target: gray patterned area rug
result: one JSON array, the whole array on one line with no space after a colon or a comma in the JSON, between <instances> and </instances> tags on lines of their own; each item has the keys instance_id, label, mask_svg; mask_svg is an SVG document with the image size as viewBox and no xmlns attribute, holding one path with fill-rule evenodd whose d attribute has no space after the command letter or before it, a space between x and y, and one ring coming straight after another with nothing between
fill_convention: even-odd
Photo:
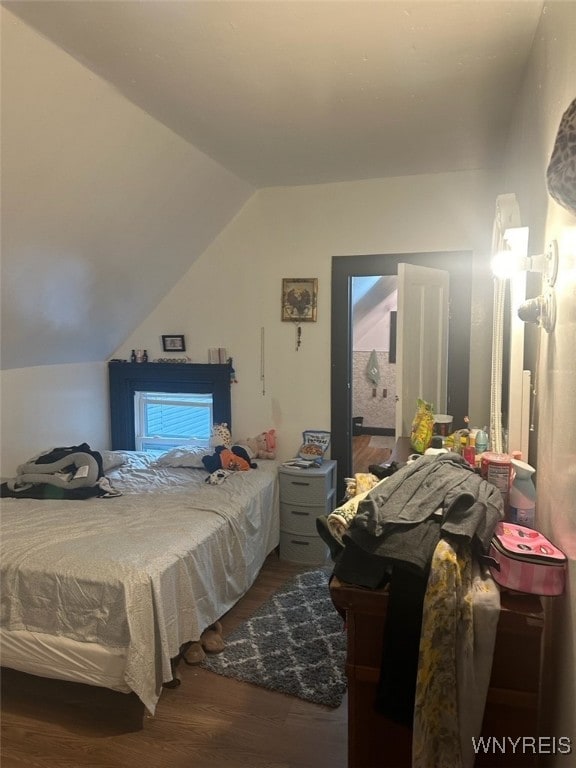
<instances>
[{"instance_id":1,"label":"gray patterned area rug","mask_svg":"<svg viewBox=\"0 0 576 768\"><path fill-rule=\"evenodd\" d=\"M339 707L346 689L345 670L346 638L343 622L333 605L329 594L328 573L324 568L302 573L284 585L248 620L226 637L226 649L220 654L208 657L203 663L204 667L216 673L277 691L332 708Z\"/></svg>"}]
</instances>

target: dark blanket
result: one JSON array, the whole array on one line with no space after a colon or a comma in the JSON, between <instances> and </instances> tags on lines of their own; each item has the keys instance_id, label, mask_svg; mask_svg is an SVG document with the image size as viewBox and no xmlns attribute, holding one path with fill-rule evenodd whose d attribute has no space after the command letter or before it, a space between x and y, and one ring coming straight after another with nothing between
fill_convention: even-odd
<instances>
[{"instance_id":1,"label":"dark blanket","mask_svg":"<svg viewBox=\"0 0 576 768\"><path fill-rule=\"evenodd\" d=\"M110 495L99 486L100 485L73 489L66 489L46 483L36 484L30 486L19 491L10 489L7 483L0 484L0 497L43 499L72 499L81 500L101 496L105 496Z\"/></svg>"}]
</instances>

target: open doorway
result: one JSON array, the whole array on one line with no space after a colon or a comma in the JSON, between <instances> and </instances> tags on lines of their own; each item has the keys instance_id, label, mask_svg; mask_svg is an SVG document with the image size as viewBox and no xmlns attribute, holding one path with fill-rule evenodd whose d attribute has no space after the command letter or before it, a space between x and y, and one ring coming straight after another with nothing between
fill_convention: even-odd
<instances>
[{"instance_id":1,"label":"open doorway","mask_svg":"<svg viewBox=\"0 0 576 768\"><path fill-rule=\"evenodd\" d=\"M352 402L353 414L353 472L367 472L371 464L380 464L387 460L395 443L388 438L409 435L417 403L420 398L431 404L435 413L447 413L448 318L449 313L450 277L447 271L401 262L396 276L352 277ZM364 455L369 447L375 455ZM392 328L396 339L390 339ZM362 285L367 289L360 295ZM367 434L371 438L366 445Z\"/></svg>"},{"instance_id":2,"label":"open doorway","mask_svg":"<svg viewBox=\"0 0 576 768\"><path fill-rule=\"evenodd\" d=\"M389 458L395 442L396 400L396 322L398 295L398 279L396 275L372 275L351 277L352 305L352 423L352 473L363 471L371 464L382 464Z\"/></svg>"},{"instance_id":3,"label":"open doorway","mask_svg":"<svg viewBox=\"0 0 576 768\"><path fill-rule=\"evenodd\" d=\"M454 417L454 424L460 424L468 413L471 307L472 254L468 251L400 254L381 254L332 257L331 365L331 431L332 435L331 456L338 461L338 497L342 499L344 492L344 478L351 475L353 469L352 454L353 421L352 396L353 389L352 382L352 279L359 276L393 276L397 274L399 263L417 264L447 271L450 277L450 301L448 341L447 384L447 409Z\"/></svg>"}]
</instances>

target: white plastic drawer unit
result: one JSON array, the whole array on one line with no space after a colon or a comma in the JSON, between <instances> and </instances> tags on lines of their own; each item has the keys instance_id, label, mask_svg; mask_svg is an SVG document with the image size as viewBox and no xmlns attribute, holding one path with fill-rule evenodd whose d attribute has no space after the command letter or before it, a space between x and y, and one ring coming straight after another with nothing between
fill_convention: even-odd
<instances>
[{"instance_id":1,"label":"white plastic drawer unit","mask_svg":"<svg viewBox=\"0 0 576 768\"><path fill-rule=\"evenodd\" d=\"M331 490L335 489L336 475L336 461L328 460L319 469L302 469L280 468L280 489L281 501L294 504L311 506L323 505Z\"/></svg>"},{"instance_id":2,"label":"white plastic drawer unit","mask_svg":"<svg viewBox=\"0 0 576 768\"><path fill-rule=\"evenodd\" d=\"M282 559L305 564L322 564L326 562L328 554L327 547L317 533L316 520L320 515L328 515L336 506L336 461L328 460L316 469L299 469L284 467L279 467L280 493L280 555Z\"/></svg>"},{"instance_id":3,"label":"white plastic drawer unit","mask_svg":"<svg viewBox=\"0 0 576 768\"><path fill-rule=\"evenodd\" d=\"M280 503L280 526L282 531L289 531L293 533L299 533L312 536L317 534L316 519L319 515L327 514L333 510L322 507L309 507L292 504Z\"/></svg>"},{"instance_id":4,"label":"white plastic drawer unit","mask_svg":"<svg viewBox=\"0 0 576 768\"><path fill-rule=\"evenodd\" d=\"M280 537L280 547L281 559L291 562L309 565L323 565L327 562L329 553L327 547L321 538L317 537L308 537L300 536L286 532L281 532Z\"/></svg>"}]
</instances>

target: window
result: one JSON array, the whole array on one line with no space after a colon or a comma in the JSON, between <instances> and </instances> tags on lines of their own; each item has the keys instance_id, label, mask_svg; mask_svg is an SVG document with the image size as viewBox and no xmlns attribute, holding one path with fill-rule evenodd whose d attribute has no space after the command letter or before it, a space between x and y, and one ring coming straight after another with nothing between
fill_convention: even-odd
<instances>
[{"instance_id":1,"label":"window","mask_svg":"<svg viewBox=\"0 0 576 768\"><path fill-rule=\"evenodd\" d=\"M231 366L227 364L210 364L180 363L164 364L160 363L130 364L111 361L108 365L109 377L111 449L116 450L136 450L135 407L135 396L137 392L146 393L154 393L164 401L171 401L171 395L197 395L212 399L212 413L213 423L227 423L232 430L231 395ZM182 442L183 438L178 437L178 443Z\"/></svg>"},{"instance_id":2,"label":"window","mask_svg":"<svg viewBox=\"0 0 576 768\"><path fill-rule=\"evenodd\" d=\"M135 449L142 451L163 452L184 444L191 444L208 448L213 420L213 399L210 393L199 394L189 393L147 392L136 391L134 395L135 421Z\"/></svg>"}]
</instances>

